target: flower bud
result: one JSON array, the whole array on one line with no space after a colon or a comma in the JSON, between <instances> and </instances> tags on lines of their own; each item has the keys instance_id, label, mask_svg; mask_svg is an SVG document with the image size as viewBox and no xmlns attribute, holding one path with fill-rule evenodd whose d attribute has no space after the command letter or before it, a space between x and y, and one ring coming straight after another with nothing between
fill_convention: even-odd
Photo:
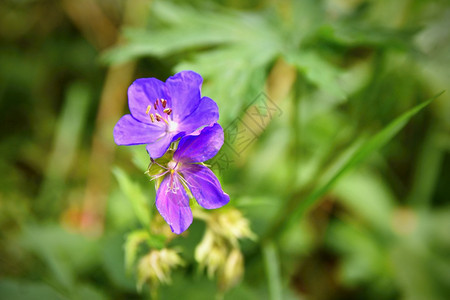
<instances>
[{"instance_id":1,"label":"flower bud","mask_svg":"<svg viewBox=\"0 0 450 300\"><path fill-rule=\"evenodd\" d=\"M195 250L195 259L200 265L201 270L206 267L209 278L212 278L216 272L224 266L227 256L227 248L220 239L216 238L214 233L207 229L207 230L202 240Z\"/></svg>"},{"instance_id":2,"label":"flower bud","mask_svg":"<svg viewBox=\"0 0 450 300\"><path fill-rule=\"evenodd\" d=\"M227 258L227 259L223 268L219 275L219 279L218 281L220 290L227 290L231 288L237 284L241 279L244 271L243 260L243 256L240 250L234 247L231 251Z\"/></svg>"},{"instance_id":3,"label":"flower bud","mask_svg":"<svg viewBox=\"0 0 450 300\"><path fill-rule=\"evenodd\" d=\"M245 218L239 210L234 208L223 212L214 214L214 217L210 219L210 224L211 228L230 242L234 247L238 247L238 239L248 238L251 239L256 239L256 235L252 232L249 225L249 221Z\"/></svg>"},{"instance_id":4,"label":"flower bud","mask_svg":"<svg viewBox=\"0 0 450 300\"><path fill-rule=\"evenodd\" d=\"M142 286L145 282L149 282L150 285L156 286L160 283L171 284L171 271L178 266L184 265L184 263L176 251L169 249L165 248L161 250L152 250L146 255L141 258L138 265L138 290L141 290Z\"/></svg>"}]
</instances>

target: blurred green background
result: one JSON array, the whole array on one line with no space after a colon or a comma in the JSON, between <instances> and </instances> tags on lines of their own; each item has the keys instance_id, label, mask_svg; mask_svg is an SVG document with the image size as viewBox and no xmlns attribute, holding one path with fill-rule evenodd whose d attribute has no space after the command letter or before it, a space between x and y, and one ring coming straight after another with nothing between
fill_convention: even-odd
<instances>
[{"instance_id":1,"label":"blurred green background","mask_svg":"<svg viewBox=\"0 0 450 300\"><path fill-rule=\"evenodd\" d=\"M158 295L162 299L351 299L449 299L450 293L450 92L439 93L450 87L450 0L257 0L180 1L108 0L2 0L0 4L0 299L147 299L155 295L148 286L138 293L136 271L126 272L124 246L127 235L136 230L149 230L139 221L156 215L154 184L143 174L149 163L144 147L118 147L113 143L112 128L122 114L128 113L126 90L135 78L156 77L163 80L181 70L194 70L204 77L202 93L218 102L226 140L220 154L210 163L231 199L229 206L240 210L258 239L242 239L240 243L245 265L243 277L224 290L215 278L208 278L195 261L194 252L205 231L205 224L196 218L186 234L166 240L164 246L178 249L185 265L172 271L172 285L160 285Z\"/></svg>"}]
</instances>

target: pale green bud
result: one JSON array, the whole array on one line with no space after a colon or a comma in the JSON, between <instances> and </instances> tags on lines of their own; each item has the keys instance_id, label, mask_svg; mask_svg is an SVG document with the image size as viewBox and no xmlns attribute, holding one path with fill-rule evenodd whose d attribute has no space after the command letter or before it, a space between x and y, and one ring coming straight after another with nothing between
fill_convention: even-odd
<instances>
[{"instance_id":1,"label":"pale green bud","mask_svg":"<svg viewBox=\"0 0 450 300\"><path fill-rule=\"evenodd\" d=\"M252 232L250 228L249 221L243 216L241 212L237 209L233 208L222 212L215 214L215 218L210 221L211 225L211 228L219 234L225 237L234 247L238 247L238 239L247 238L252 239L256 239L256 235Z\"/></svg>"},{"instance_id":2,"label":"pale green bud","mask_svg":"<svg viewBox=\"0 0 450 300\"><path fill-rule=\"evenodd\" d=\"M202 240L195 250L195 258L200 265L202 269L206 267L208 276L212 278L216 272L224 266L227 256L227 248L223 241L216 238L215 234L211 231L207 229L204 236Z\"/></svg>"},{"instance_id":3,"label":"pale green bud","mask_svg":"<svg viewBox=\"0 0 450 300\"><path fill-rule=\"evenodd\" d=\"M244 267L243 262L244 261L243 256L240 250L234 247L231 251L227 258L227 259L223 268L219 275L219 281L218 281L220 289L225 290L229 289L236 285L241 279L244 271Z\"/></svg>"},{"instance_id":4,"label":"pale green bud","mask_svg":"<svg viewBox=\"0 0 450 300\"><path fill-rule=\"evenodd\" d=\"M152 250L146 255L140 259L138 266L138 289L140 290L142 286L145 282L149 282L150 285L156 286L160 283L169 284L171 283L171 270L177 267L184 265L183 261L176 251L169 249L165 248L161 250Z\"/></svg>"}]
</instances>

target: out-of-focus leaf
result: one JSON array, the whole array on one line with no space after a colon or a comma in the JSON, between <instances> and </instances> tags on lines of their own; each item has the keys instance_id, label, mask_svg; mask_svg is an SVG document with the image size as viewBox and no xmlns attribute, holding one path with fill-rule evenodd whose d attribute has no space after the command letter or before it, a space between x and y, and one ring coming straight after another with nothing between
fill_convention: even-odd
<instances>
[{"instance_id":1,"label":"out-of-focus leaf","mask_svg":"<svg viewBox=\"0 0 450 300\"><path fill-rule=\"evenodd\" d=\"M316 85L322 90L339 99L345 99L346 95L338 81L339 70L313 51L304 51L300 50L300 51L289 53L287 56L287 61L297 67L305 76L310 82Z\"/></svg>"},{"instance_id":2,"label":"out-of-focus leaf","mask_svg":"<svg viewBox=\"0 0 450 300\"><path fill-rule=\"evenodd\" d=\"M439 143L439 138L438 131L432 126L428 131L423 143L421 151L418 158L414 174L412 188L409 195L409 202L412 204L422 208L430 206L431 198L442 167L445 153L443 147Z\"/></svg>"},{"instance_id":3,"label":"out-of-focus leaf","mask_svg":"<svg viewBox=\"0 0 450 300\"><path fill-rule=\"evenodd\" d=\"M387 249L380 246L373 233L355 224L335 222L331 224L326 236L326 243L333 249L342 255L342 262L340 268L340 278L346 285L353 286L366 282L371 282L374 288L380 282L375 282L389 275L389 265L387 257Z\"/></svg>"},{"instance_id":4,"label":"out-of-focus leaf","mask_svg":"<svg viewBox=\"0 0 450 300\"><path fill-rule=\"evenodd\" d=\"M133 182L123 170L117 167L113 168L113 173L117 180L122 191L132 204L136 216L141 223L144 227L148 228L150 224L151 213L149 204L145 197L141 188L137 183Z\"/></svg>"},{"instance_id":5,"label":"out-of-focus leaf","mask_svg":"<svg viewBox=\"0 0 450 300\"><path fill-rule=\"evenodd\" d=\"M434 272L430 272L430 268L431 262L435 259L432 253L426 248L426 244L418 245L417 242L412 239L405 239L393 247L391 255L392 264L396 273L396 280L405 297L405 298L413 300L428 299L444 300L448 294L448 286L447 291L441 289L439 279Z\"/></svg>"},{"instance_id":6,"label":"out-of-focus leaf","mask_svg":"<svg viewBox=\"0 0 450 300\"><path fill-rule=\"evenodd\" d=\"M134 292L136 288L135 279L133 276L127 276L127 272L125 266L124 260L125 254L124 239L124 235L121 233L115 233L102 239L101 238L102 253L101 258L102 266L109 280L115 284L113 285L119 287L122 289L130 292Z\"/></svg>"},{"instance_id":7,"label":"out-of-focus leaf","mask_svg":"<svg viewBox=\"0 0 450 300\"><path fill-rule=\"evenodd\" d=\"M161 299L209 299L214 298L214 296L217 292L216 284L212 281L208 280L206 276L201 277L190 274L184 274L176 271L172 273L172 285L161 285L159 290Z\"/></svg>"},{"instance_id":8,"label":"out-of-focus leaf","mask_svg":"<svg viewBox=\"0 0 450 300\"><path fill-rule=\"evenodd\" d=\"M126 241L124 246L125 252L125 267L127 271L127 272L131 272L132 269L136 261L137 254L139 245L144 242L149 240L150 238L149 232L146 230L137 230L139 231L134 231L128 234L126 238Z\"/></svg>"},{"instance_id":9,"label":"out-of-focus leaf","mask_svg":"<svg viewBox=\"0 0 450 300\"><path fill-rule=\"evenodd\" d=\"M231 43L239 41L251 41L256 39L263 40L261 34L265 33L264 37L268 39L265 20L257 15L238 13L222 9L220 12L203 11L199 11L188 6L175 5L165 1L156 1L152 7L154 19L160 20L162 29L150 31L131 29L124 32L129 43L110 50L104 54L103 60L108 63L119 63L134 59L145 55L158 56L167 56L187 49L203 47L226 43Z\"/></svg>"},{"instance_id":10,"label":"out-of-focus leaf","mask_svg":"<svg viewBox=\"0 0 450 300\"><path fill-rule=\"evenodd\" d=\"M134 164L137 168L141 170L146 171L150 162L150 158L146 150L146 145L137 145L128 148L131 148L130 151L133 155L132 160Z\"/></svg>"},{"instance_id":11,"label":"out-of-focus leaf","mask_svg":"<svg viewBox=\"0 0 450 300\"><path fill-rule=\"evenodd\" d=\"M414 107L397 118L390 123L383 129L358 148L355 152L331 178L310 193L306 198L302 200L292 214L287 222L291 222L297 219L303 215L303 213L319 200L322 196L326 194L335 183L346 173L373 153L378 150L393 138L407 123L411 118L443 93L443 91L435 96Z\"/></svg>"},{"instance_id":12,"label":"out-of-focus leaf","mask_svg":"<svg viewBox=\"0 0 450 300\"><path fill-rule=\"evenodd\" d=\"M74 161L84 126L86 123L86 119L91 96L89 86L80 82L76 82L69 87L62 112L57 125L53 143L53 148L51 152L45 174L45 178L42 184L38 202L42 210L48 211L50 203L59 199L65 187L65 182Z\"/></svg>"},{"instance_id":13,"label":"out-of-focus leaf","mask_svg":"<svg viewBox=\"0 0 450 300\"><path fill-rule=\"evenodd\" d=\"M220 122L223 124L229 124L253 101L264 89L264 85L266 77L265 66L274 56L275 52L268 52L257 49L251 50L247 47L236 46L223 47L223 48L199 54L192 61L182 63L176 66L177 71L188 69L194 70L202 74L206 81L202 88L202 94L214 99L218 104L220 112Z\"/></svg>"},{"instance_id":14,"label":"out-of-focus leaf","mask_svg":"<svg viewBox=\"0 0 450 300\"><path fill-rule=\"evenodd\" d=\"M105 300L109 298L100 290L94 287L89 285L84 284L82 285L77 285L74 289L70 294L70 298L78 300L78 299L101 300Z\"/></svg>"},{"instance_id":15,"label":"out-of-focus leaf","mask_svg":"<svg viewBox=\"0 0 450 300\"><path fill-rule=\"evenodd\" d=\"M63 300L67 299L66 297L50 286L48 284L25 281L22 280L18 281L11 279L6 279L4 278L0 280L0 299L31 300L40 300L44 299L53 300Z\"/></svg>"},{"instance_id":16,"label":"out-of-focus leaf","mask_svg":"<svg viewBox=\"0 0 450 300\"><path fill-rule=\"evenodd\" d=\"M160 249L164 248L165 247L165 243L168 237L162 234L157 234L159 235L152 234L149 239L148 242L149 246L153 248Z\"/></svg>"},{"instance_id":17,"label":"out-of-focus leaf","mask_svg":"<svg viewBox=\"0 0 450 300\"><path fill-rule=\"evenodd\" d=\"M272 300L279 300L283 299L282 288L282 281L280 271L280 265L277 250L273 242L269 242L268 244L263 245L263 249L264 260L267 276L267 283L269 291L269 298Z\"/></svg>"},{"instance_id":18,"label":"out-of-focus leaf","mask_svg":"<svg viewBox=\"0 0 450 300\"><path fill-rule=\"evenodd\" d=\"M55 226L30 226L25 229L21 239L21 243L24 248L38 256L45 264L54 282L67 289L73 288L75 281L75 274L89 268L94 265L98 257L98 249L96 244L85 237L77 234L70 233L65 230Z\"/></svg>"},{"instance_id":19,"label":"out-of-focus leaf","mask_svg":"<svg viewBox=\"0 0 450 300\"><path fill-rule=\"evenodd\" d=\"M333 27L326 31L327 33L327 37L339 43L347 45L353 45L385 47L396 48L404 50L413 48L412 38L419 30L419 28L412 28L400 30L396 30L388 28L378 27L372 27L365 24L354 22L348 23L335 23Z\"/></svg>"},{"instance_id":20,"label":"out-of-focus leaf","mask_svg":"<svg viewBox=\"0 0 450 300\"><path fill-rule=\"evenodd\" d=\"M384 230L385 232L390 230L390 223L394 207L395 198L392 192L382 179L367 171L355 170L340 180L333 189L333 192L343 204L347 206L353 213L361 217L371 225L378 229Z\"/></svg>"}]
</instances>

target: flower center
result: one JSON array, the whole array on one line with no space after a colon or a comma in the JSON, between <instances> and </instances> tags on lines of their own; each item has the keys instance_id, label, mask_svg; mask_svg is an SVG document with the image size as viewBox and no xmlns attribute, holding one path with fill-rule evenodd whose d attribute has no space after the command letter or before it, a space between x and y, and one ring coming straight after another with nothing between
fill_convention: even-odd
<instances>
[{"instance_id":1,"label":"flower center","mask_svg":"<svg viewBox=\"0 0 450 300\"><path fill-rule=\"evenodd\" d=\"M178 126L178 124L176 122L172 121L169 120L168 122L167 131L170 132L175 132L177 130Z\"/></svg>"},{"instance_id":2,"label":"flower center","mask_svg":"<svg viewBox=\"0 0 450 300\"><path fill-rule=\"evenodd\" d=\"M172 121L170 117L168 117L172 114L172 109L167 107L167 100L163 99L156 99L156 100L153 105L148 105L146 110L146 114L149 116L152 123L157 122L162 122L166 123L168 133L173 131L176 130L178 124Z\"/></svg>"},{"instance_id":3,"label":"flower center","mask_svg":"<svg viewBox=\"0 0 450 300\"><path fill-rule=\"evenodd\" d=\"M168 164L168 166L167 164L169 170L174 171L176 171L179 163L173 160L171 160Z\"/></svg>"}]
</instances>

